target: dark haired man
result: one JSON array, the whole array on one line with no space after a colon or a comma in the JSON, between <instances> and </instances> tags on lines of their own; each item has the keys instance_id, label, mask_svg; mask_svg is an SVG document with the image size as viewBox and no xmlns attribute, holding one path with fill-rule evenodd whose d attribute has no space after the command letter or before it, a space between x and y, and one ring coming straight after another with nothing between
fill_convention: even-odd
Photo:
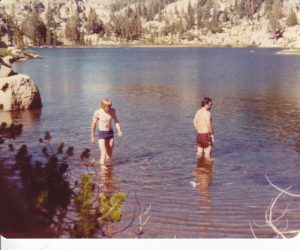
<instances>
[{"instance_id":1,"label":"dark haired man","mask_svg":"<svg viewBox=\"0 0 300 250\"><path fill-rule=\"evenodd\" d=\"M211 151L214 140L214 133L212 125L212 119L210 109L211 111L212 105L212 101L209 97L205 97L201 102L201 107L196 113L193 122L195 128L197 133L196 138L197 146L197 156L200 157L204 154L204 158L210 159L211 157Z\"/></svg>"}]
</instances>

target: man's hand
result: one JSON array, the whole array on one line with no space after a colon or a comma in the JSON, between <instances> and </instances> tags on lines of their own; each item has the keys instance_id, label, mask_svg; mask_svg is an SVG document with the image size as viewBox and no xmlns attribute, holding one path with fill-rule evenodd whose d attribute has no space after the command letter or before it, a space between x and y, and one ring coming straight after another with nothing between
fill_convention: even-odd
<instances>
[{"instance_id":1,"label":"man's hand","mask_svg":"<svg viewBox=\"0 0 300 250\"><path fill-rule=\"evenodd\" d=\"M122 135L124 135L122 131L120 131L122 130L118 131L118 135L120 138L124 136Z\"/></svg>"},{"instance_id":2,"label":"man's hand","mask_svg":"<svg viewBox=\"0 0 300 250\"><path fill-rule=\"evenodd\" d=\"M211 135L212 144L213 143L215 143L215 140L214 135Z\"/></svg>"}]
</instances>

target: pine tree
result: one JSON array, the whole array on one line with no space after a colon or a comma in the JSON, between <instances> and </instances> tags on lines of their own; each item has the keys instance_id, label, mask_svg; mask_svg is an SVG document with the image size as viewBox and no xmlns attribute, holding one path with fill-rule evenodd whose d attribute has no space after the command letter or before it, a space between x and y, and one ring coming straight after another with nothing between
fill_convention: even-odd
<instances>
[{"instance_id":1,"label":"pine tree","mask_svg":"<svg viewBox=\"0 0 300 250\"><path fill-rule=\"evenodd\" d=\"M192 6L190 1L189 0L187 11L187 29L192 29L195 23L195 19L194 14L195 12Z\"/></svg>"},{"instance_id":2,"label":"pine tree","mask_svg":"<svg viewBox=\"0 0 300 250\"><path fill-rule=\"evenodd\" d=\"M198 2L197 7L197 13L196 11L197 17L197 28L199 29L203 28L204 24L203 23L203 14L202 7L200 3L201 2Z\"/></svg>"},{"instance_id":3,"label":"pine tree","mask_svg":"<svg viewBox=\"0 0 300 250\"><path fill-rule=\"evenodd\" d=\"M47 28L46 39L46 44L48 45L52 45L52 32L51 32L49 27Z\"/></svg>"},{"instance_id":4,"label":"pine tree","mask_svg":"<svg viewBox=\"0 0 300 250\"><path fill-rule=\"evenodd\" d=\"M50 5L50 0L48 3L46 15L46 22L47 28L56 28L56 24L54 18L54 13Z\"/></svg>"},{"instance_id":5,"label":"pine tree","mask_svg":"<svg viewBox=\"0 0 300 250\"><path fill-rule=\"evenodd\" d=\"M91 8L89 14L87 18L87 22L85 27L88 33L88 34L92 34L96 33L97 34L104 30L103 24L101 20L99 18L96 12L93 8Z\"/></svg>"},{"instance_id":6,"label":"pine tree","mask_svg":"<svg viewBox=\"0 0 300 250\"><path fill-rule=\"evenodd\" d=\"M178 17L179 19L180 15L176 4L174 11L177 17Z\"/></svg>"},{"instance_id":7,"label":"pine tree","mask_svg":"<svg viewBox=\"0 0 300 250\"><path fill-rule=\"evenodd\" d=\"M299 24L297 16L294 10L292 8L287 19L287 23L286 21L287 26L291 27Z\"/></svg>"},{"instance_id":8,"label":"pine tree","mask_svg":"<svg viewBox=\"0 0 300 250\"><path fill-rule=\"evenodd\" d=\"M55 45L56 46L61 44L61 42L59 42L57 33L54 31L53 30L52 37L52 42L53 40L52 45Z\"/></svg>"},{"instance_id":9,"label":"pine tree","mask_svg":"<svg viewBox=\"0 0 300 250\"><path fill-rule=\"evenodd\" d=\"M214 11L213 14L212 19L209 23L208 25L208 29L213 33L218 33L222 32L222 28L220 22L218 18L218 15L216 11Z\"/></svg>"},{"instance_id":10,"label":"pine tree","mask_svg":"<svg viewBox=\"0 0 300 250\"><path fill-rule=\"evenodd\" d=\"M142 22L140 17L137 13L135 16L131 18L130 25L131 26L130 33L130 39L131 41L135 39L139 39L142 33Z\"/></svg>"},{"instance_id":11,"label":"pine tree","mask_svg":"<svg viewBox=\"0 0 300 250\"><path fill-rule=\"evenodd\" d=\"M53 45L55 42L53 36L54 30L55 32L56 24L53 15L54 13L50 5L50 1L49 1L47 6L46 19L46 25L47 29L46 38L46 44L49 45Z\"/></svg>"},{"instance_id":12,"label":"pine tree","mask_svg":"<svg viewBox=\"0 0 300 250\"><path fill-rule=\"evenodd\" d=\"M122 34L122 28L120 20L121 19L114 14L112 14L110 18L110 24L109 28L115 35L118 40L119 36L120 38Z\"/></svg>"},{"instance_id":13,"label":"pine tree","mask_svg":"<svg viewBox=\"0 0 300 250\"><path fill-rule=\"evenodd\" d=\"M35 42L36 38L36 34L35 31L36 27L35 20L34 21L35 16L31 13L28 13L25 17L23 22L21 26L21 28L22 32L34 42Z\"/></svg>"},{"instance_id":14,"label":"pine tree","mask_svg":"<svg viewBox=\"0 0 300 250\"><path fill-rule=\"evenodd\" d=\"M36 42L35 42L38 46L42 45L46 43L47 29L45 25L41 19L39 19L38 23L37 21L36 32Z\"/></svg>"},{"instance_id":15,"label":"pine tree","mask_svg":"<svg viewBox=\"0 0 300 250\"><path fill-rule=\"evenodd\" d=\"M40 17L38 12L34 10L35 11L30 12L25 18L21 26L21 29L22 33L27 35L32 41L34 45L38 45L39 46L45 44L47 32L47 29L44 23Z\"/></svg>"},{"instance_id":16,"label":"pine tree","mask_svg":"<svg viewBox=\"0 0 300 250\"><path fill-rule=\"evenodd\" d=\"M16 28L15 28L13 36L13 44L18 47L20 48L24 47L24 43L22 33L20 29Z\"/></svg>"},{"instance_id":17,"label":"pine tree","mask_svg":"<svg viewBox=\"0 0 300 250\"><path fill-rule=\"evenodd\" d=\"M282 15L282 4L281 0L274 0L273 4L272 5L271 9L268 16L269 18L269 22L270 28L272 33L274 33L281 29L281 26L279 21Z\"/></svg>"},{"instance_id":18,"label":"pine tree","mask_svg":"<svg viewBox=\"0 0 300 250\"><path fill-rule=\"evenodd\" d=\"M66 38L73 42L78 43L80 43L80 30L79 32L80 25L80 21L79 16L77 11L76 10L72 17L68 20L65 29L65 34Z\"/></svg>"}]
</instances>

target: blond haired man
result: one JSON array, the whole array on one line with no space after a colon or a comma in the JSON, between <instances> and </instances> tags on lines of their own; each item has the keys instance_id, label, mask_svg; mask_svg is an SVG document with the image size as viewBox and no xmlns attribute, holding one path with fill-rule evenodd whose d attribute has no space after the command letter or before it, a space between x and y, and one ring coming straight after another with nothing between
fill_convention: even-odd
<instances>
[{"instance_id":1,"label":"blond haired man","mask_svg":"<svg viewBox=\"0 0 300 250\"><path fill-rule=\"evenodd\" d=\"M112 126L112 123L114 120L116 128L118 132L118 136L121 137L123 136L123 133L116 115L116 110L112 107L112 103L110 99L106 98L107 99L102 100L100 109L99 109L94 112L91 129L91 142L95 144L95 132L98 122L98 142L100 150L100 166L104 166L108 164L112 156L114 144L114 134Z\"/></svg>"},{"instance_id":2,"label":"blond haired man","mask_svg":"<svg viewBox=\"0 0 300 250\"><path fill-rule=\"evenodd\" d=\"M214 133L212 125L212 119L210 109L211 111L212 105L212 101L209 97L205 97L201 102L201 107L196 113L193 122L195 128L197 133L196 138L197 146L197 156L200 157L204 154L204 158L210 159L211 157L211 153L212 147L214 140Z\"/></svg>"}]
</instances>

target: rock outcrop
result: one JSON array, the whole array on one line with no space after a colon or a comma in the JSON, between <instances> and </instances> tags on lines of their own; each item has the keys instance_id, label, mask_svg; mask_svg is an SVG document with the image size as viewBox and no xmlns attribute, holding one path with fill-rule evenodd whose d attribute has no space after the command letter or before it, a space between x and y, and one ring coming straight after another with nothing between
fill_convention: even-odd
<instances>
[{"instance_id":1,"label":"rock outcrop","mask_svg":"<svg viewBox=\"0 0 300 250\"><path fill-rule=\"evenodd\" d=\"M18 74L12 70L12 65L13 61L24 58L41 58L33 53L24 52L13 47L6 50L11 54L4 57L0 57L0 110L6 111L38 108L42 107L42 104L40 94L38 88L34 82L30 77L26 75Z\"/></svg>"},{"instance_id":2,"label":"rock outcrop","mask_svg":"<svg viewBox=\"0 0 300 250\"><path fill-rule=\"evenodd\" d=\"M9 56L2 58L0 56L0 78L7 77L14 75L15 75L15 72L12 70L11 65L11 61Z\"/></svg>"},{"instance_id":3,"label":"rock outcrop","mask_svg":"<svg viewBox=\"0 0 300 250\"><path fill-rule=\"evenodd\" d=\"M2 63L6 65L8 67L12 67L13 57L11 56L6 56L2 58Z\"/></svg>"},{"instance_id":4,"label":"rock outcrop","mask_svg":"<svg viewBox=\"0 0 300 250\"><path fill-rule=\"evenodd\" d=\"M29 76L21 74L10 76L11 77L0 78L0 109L5 111L26 109L41 108L42 104L40 94L38 88L34 82Z\"/></svg>"}]
</instances>

